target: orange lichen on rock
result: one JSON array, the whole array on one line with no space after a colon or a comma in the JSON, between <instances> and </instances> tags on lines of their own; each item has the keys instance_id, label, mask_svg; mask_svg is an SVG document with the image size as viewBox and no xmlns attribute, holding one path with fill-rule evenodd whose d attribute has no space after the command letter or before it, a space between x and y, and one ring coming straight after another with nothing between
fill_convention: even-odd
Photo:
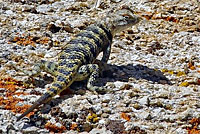
<instances>
[{"instance_id":1,"label":"orange lichen on rock","mask_svg":"<svg viewBox=\"0 0 200 134\"><path fill-rule=\"evenodd\" d=\"M44 44L48 44L50 40L49 37L43 37L40 39L36 40L37 43Z\"/></svg>"},{"instance_id":2,"label":"orange lichen on rock","mask_svg":"<svg viewBox=\"0 0 200 134\"><path fill-rule=\"evenodd\" d=\"M23 35L19 36L18 36L11 38L9 42L7 43L11 44L12 42L18 44L18 45L22 45L25 46L30 45L34 47L35 47L36 42L37 43L42 44L48 44L50 40L50 38L48 37L35 37L28 35L29 36Z\"/></svg>"},{"instance_id":3,"label":"orange lichen on rock","mask_svg":"<svg viewBox=\"0 0 200 134\"><path fill-rule=\"evenodd\" d=\"M5 88L6 90L6 92L13 93L17 90L18 87L22 87L23 85L21 81L18 81L10 77L6 78L0 78L0 88Z\"/></svg>"},{"instance_id":4,"label":"orange lichen on rock","mask_svg":"<svg viewBox=\"0 0 200 134\"><path fill-rule=\"evenodd\" d=\"M198 129L198 125L200 124L200 118L194 118L188 122L193 126L191 127L187 127L188 134L200 134L200 129Z\"/></svg>"},{"instance_id":5,"label":"orange lichen on rock","mask_svg":"<svg viewBox=\"0 0 200 134\"><path fill-rule=\"evenodd\" d=\"M25 45L23 46L31 45L35 47L35 42L33 41L33 37L31 36L27 36L29 37L14 37L12 41L13 42L15 42L19 45Z\"/></svg>"},{"instance_id":6,"label":"orange lichen on rock","mask_svg":"<svg viewBox=\"0 0 200 134\"><path fill-rule=\"evenodd\" d=\"M150 20L152 18L153 14L152 12L138 12L137 14L141 15L142 16L148 20Z\"/></svg>"},{"instance_id":7,"label":"orange lichen on rock","mask_svg":"<svg viewBox=\"0 0 200 134\"><path fill-rule=\"evenodd\" d=\"M178 21L175 17L169 16L162 19L165 19L167 21L171 21L177 23L178 23Z\"/></svg>"},{"instance_id":8,"label":"orange lichen on rock","mask_svg":"<svg viewBox=\"0 0 200 134\"><path fill-rule=\"evenodd\" d=\"M12 110L13 112L18 113L24 113L27 109L31 107L31 105L25 105L21 106L15 106L15 109ZM31 112L27 115L25 116L29 117L35 113L33 112Z\"/></svg>"},{"instance_id":9,"label":"orange lichen on rock","mask_svg":"<svg viewBox=\"0 0 200 134\"><path fill-rule=\"evenodd\" d=\"M57 133L61 133L66 130L66 127L65 126L61 126L59 127L49 122L45 124L45 128L49 130L51 132Z\"/></svg>"},{"instance_id":10,"label":"orange lichen on rock","mask_svg":"<svg viewBox=\"0 0 200 134\"><path fill-rule=\"evenodd\" d=\"M15 108L15 106L18 102L23 101L21 99L12 97L13 96L8 96L8 98L7 99L3 99L0 104L4 105L4 108L8 110L14 110Z\"/></svg>"},{"instance_id":11,"label":"orange lichen on rock","mask_svg":"<svg viewBox=\"0 0 200 134\"><path fill-rule=\"evenodd\" d=\"M79 126L75 123L72 123L70 129L70 130L74 130Z\"/></svg>"},{"instance_id":12,"label":"orange lichen on rock","mask_svg":"<svg viewBox=\"0 0 200 134\"><path fill-rule=\"evenodd\" d=\"M131 117L131 116L126 113L122 112L120 116L122 117L120 118L126 119L124 120L130 121Z\"/></svg>"},{"instance_id":13,"label":"orange lichen on rock","mask_svg":"<svg viewBox=\"0 0 200 134\"><path fill-rule=\"evenodd\" d=\"M156 12L157 13L149 12L138 12L136 13L147 19L148 20L155 20L162 19L166 21L178 23L179 21L179 20L172 16L168 16L166 17L162 16L162 15L158 17L157 14L160 14Z\"/></svg>"},{"instance_id":14,"label":"orange lichen on rock","mask_svg":"<svg viewBox=\"0 0 200 134\"><path fill-rule=\"evenodd\" d=\"M191 66L190 68L191 70L195 70L196 69L195 66Z\"/></svg>"},{"instance_id":15,"label":"orange lichen on rock","mask_svg":"<svg viewBox=\"0 0 200 134\"><path fill-rule=\"evenodd\" d=\"M192 70L195 70L196 69L194 65L194 62L190 61L188 64L188 68Z\"/></svg>"},{"instance_id":16,"label":"orange lichen on rock","mask_svg":"<svg viewBox=\"0 0 200 134\"><path fill-rule=\"evenodd\" d=\"M0 99L0 105L3 105L4 109L8 110L12 110L10 111L17 113L21 113L26 112L24 111L30 107L30 105L17 106L16 104L17 104L22 101L24 100L11 96L13 95L5 95L7 96L7 100L5 97L5 100L2 96ZM29 114L28 117L33 114L33 112Z\"/></svg>"},{"instance_id":17,"label":"orange lichen on rock","mask_svg":"<svg viewBox=\"0 0 200 134\"><path fill-rule=\"evenodd\" d=\"M0 99L0 105L4 107L3 108L7 110L11 110L12 112L19 113L23 113L26 109L30 107L30 105L19 106L15 105L18 104L18 103L23 101L23 100L19 98L13 97L14 95L18 95L18 96L22 94L25 95L26 95L26 93L20 92L16 92L19 87L22 88L23 88L23 85L21 81L18 81L10 77L6 78L0 78L0 88L6 89L2 91L5 95L6 96L1 96ZM32 114L34 113L30 113L29 116Z\"/></svg>"}]
</instances>

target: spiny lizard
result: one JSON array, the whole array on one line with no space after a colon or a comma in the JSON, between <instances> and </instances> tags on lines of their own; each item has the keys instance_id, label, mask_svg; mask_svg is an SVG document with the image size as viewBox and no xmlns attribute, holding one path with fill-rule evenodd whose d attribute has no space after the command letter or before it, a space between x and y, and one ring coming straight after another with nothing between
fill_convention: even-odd
<instances>
[{"instance_id":1,"label":"spiny lizard","mask_svg":"<svg viewBox=\"0 0 200 134\"><path fill-rule=\"evenodd\" d=\"M58 64L42 60L40 64L37 64L32 72L23 71L24 73L32 76L38 74L43 69L48 72L55 76L54 81L52 85L48 91L43 95L26 111L22 115L17 118L17 121L25 116L39 106L46 103L52 99L56 95L61 93L65 89L71 85L75 81L80 81L88 79L87 88L92 91L100 91L105 90L105 88L94 86L95 81L99 74L99 67L96 63L95 65L94 62L99 53L103 51L103 56L101 60L102 63L106 63L108 61L111 49L112 40L116 33L121 31L138 23L142 18L136 15L128 8L121 8L114 11L109 12L107 16L100 21L95 24L89 26L78 34L73 39L69 41L67 45L62 51L59 56Z\"/></svg>"}]
</instances>

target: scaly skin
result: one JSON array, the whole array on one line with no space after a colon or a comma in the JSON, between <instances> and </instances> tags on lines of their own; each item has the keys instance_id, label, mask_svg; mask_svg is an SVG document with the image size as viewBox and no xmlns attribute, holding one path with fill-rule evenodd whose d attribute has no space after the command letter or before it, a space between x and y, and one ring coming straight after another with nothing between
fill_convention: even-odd
<instances>
[{"instance_id":1,"label":"scaly skin","mask_svg":"<svg viewBox=\"0 0 200 134\"><path fill-rule=\"evenodd\" d=\"M42 96L26 111L22 115L17 118L17 121L25 116L36 108L42 104L46 103L52 99L56 95L61 93L65 89L71 85L75 81L80 81L88 79L87 86L88 90L100 92L105 90L105 88L101 87L94 86L94 82L99 75L99 67L96 63L95 65L94 62L99 53L103 51L103 57L101 61L102 63L106 63L109 58L111 47L112 39L115 34L133 25L138 23L141 19L141 18L133 14L131 10L122 8L110 13L103 19L99 22L91 25L81 32L75 36L75 38L70 41L60 54L59 57L58 64L42 60L41 64L37 64L34 68L34 71L30 72L26 71L22 71L26 74L34 76L38 74L43 69L48 72L55 76L54 82L48 91Z\"/></svg>"}]
</instances>

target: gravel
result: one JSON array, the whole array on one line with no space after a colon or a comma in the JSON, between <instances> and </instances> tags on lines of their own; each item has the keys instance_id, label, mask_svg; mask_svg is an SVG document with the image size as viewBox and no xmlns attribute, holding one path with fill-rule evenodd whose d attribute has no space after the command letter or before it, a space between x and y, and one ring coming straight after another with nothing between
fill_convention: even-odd
<instances>
[{"instance_id":1,"label":"gravel","mask_svg":"<svg viewBox=\"0 0 200 134\"><path fill-rule=\"evenodd\" d=\"M100 0L96 3L91 0L50 0L46 1L42 0L32 1L17 0L11 1L5 0L0 2L0 101L0 133L46 133L51 132L73 134L78 133L85 134L89 133L91 134L100 133L104 134L131 133L164 133L185 134L194 131L199 132L200 105L199 104L200 100L199 96L200 84L200 9L198 0L156 0L114 0L108 1L104 0ZM137 14L143 16L144 20L137 25L116 35L113 41L112 50L108 64L109 70L104 71L102 76L99 80L98 84L102 84L113 91L112 93L98 94L94 94L86 89L85 83L74 83L70 88L78 91L72 94L67 92L55 97L51 102L35 111L35 114L16 122L16 118L27 109L26 105L30 105L36 101L38 97L42 95L51 84L53 78L44 72L39 76L30 79L18 70L13 69L10 65L11 61L16 66L22 69L30 70L34 64L42 59L53 61L57 61L57 55L65 44L77 33L89 25L97 21L110 10L123 4L129 5ZM78 89L75 88L80 84Z\"/></svg>"}]
</instances>

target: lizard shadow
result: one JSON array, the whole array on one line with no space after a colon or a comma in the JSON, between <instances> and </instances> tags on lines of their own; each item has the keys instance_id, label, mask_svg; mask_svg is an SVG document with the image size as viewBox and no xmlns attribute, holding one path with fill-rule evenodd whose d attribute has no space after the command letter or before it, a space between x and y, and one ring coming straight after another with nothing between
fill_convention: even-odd
<instances>
[{"instance_id":1,"label":"lizard shadow","mask_svg":"<svg viewBox=\"0 0 200 134\"><path fill-rule=\"evenodd\" d=\"M106 82L114 82L119 81L126 82L130 81L130 78L138 80L143 79L149 81L153 82L151 83L166 84L170 85L172 84L168 78L159 70L158 69L150 68L146 66L139 64L135 65L131 64L118 66L116 65L109 65L108 63L108 68L110 69L104 72L103 73L103 77L108 78L110 79L105 79L108 81L102 81L105 86Z\"/></svg>"}]
</instances>

